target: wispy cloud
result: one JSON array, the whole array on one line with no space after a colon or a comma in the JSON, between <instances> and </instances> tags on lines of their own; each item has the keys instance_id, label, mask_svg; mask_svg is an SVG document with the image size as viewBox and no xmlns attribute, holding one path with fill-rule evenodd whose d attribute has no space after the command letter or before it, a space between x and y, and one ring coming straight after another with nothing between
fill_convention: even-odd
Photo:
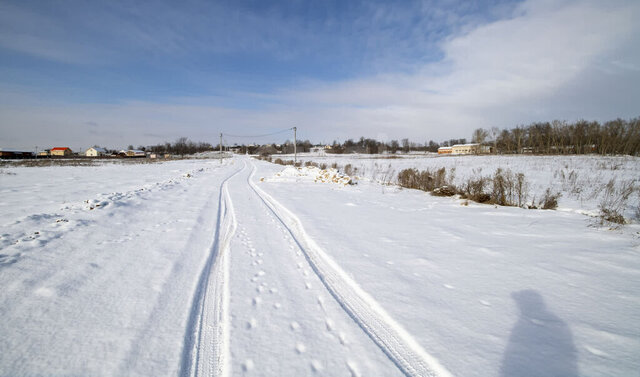
<instances>
[{"instance_id":1,"label":"wispy cloud","mask_svg":"<svg viewBox=\"0 0 640 377\"><path fill-rule=\"evenodd\" d=\"M318 27L306 27L302 18L290 17L282 10L261 10L269 15L261 18L258 11L238 9L219 23L233 36L244 22L254 22L252 28L265 33L249 33L235 45L222 37L206 35L205 19L191 21L189 32L180 28L191 11L178 10L174 13L165 9L141 25L133 25L145 9L116 6L112 11L114 19L122 24L119 33L132 36L132 44L148 46L166 41L169 56L192 35L196 35L189 48L212 41L216 52L264 50L272 54L286 54L287 48L297 55L321 56L323 46L353 32L360 36L331 51L339 53L356 43L365 43L367 53L351 55L362 57L372 53L372 67L344 78L318 76L300 77L294 84L285 81L260 90L238 86L225 87L217 96L202 95L156 100L121 101L108 105L40 101L35 114L28 100L15 100L12 105L0 105L0 123L4 141L42 137L88 140L86 122L93 121L111 132L110 143L155 143L181 136L212 140L219 131L254 134L258 131L298 126L303 138L330 141L335 138L386 135L393 138L408 137L421 141L469 136L475 127L505 127L538 120L588 118L601 119L638 116L636 99L640 97L640 73L636 67L640 57L640 26L635 22L640 14L640 4L632 1L567 1L531 1L503 6L481 15L473 11L452 10L441 3L424 3L415 17L400 8L378 4L352 23L333 17L320 18L324 24ZM324 39L311 35L324 28L333 32L332 36ZM167 24L157 35L150 32L155 24ZM435 52L411 51L411 43L415 43L415 49L432 48ZM397 27L402 20L415 23L408 28ZM21 125L18 132L11 131L8 125ZM447 19L431 25L430 20L439 17ZM309 46L296 50L299 45L310 41ZM375 36L370 39L364 36L369 30ZM317 55L309 51L314 48L321 49ZM192 32L202 27L202 35ZM298 35L286 38L286 32Z\"/></svg>"}]
</instances>

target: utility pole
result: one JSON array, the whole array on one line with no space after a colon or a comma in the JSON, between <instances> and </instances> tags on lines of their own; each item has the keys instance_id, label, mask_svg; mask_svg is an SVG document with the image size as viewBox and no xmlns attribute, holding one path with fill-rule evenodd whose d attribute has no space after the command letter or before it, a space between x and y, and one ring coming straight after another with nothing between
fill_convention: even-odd
<instances>
[{"instance_id":1,"label":"utility pole","mask_svg":"<svg viewBox=\"0 0 640 377\"><path fill-rule=\"evenodd\" d=\"M222 138L223 134L221 132L220 135L220 141L219 148L220 160L221 165L222 163Z\"/></svg>"},{"instance_id":2,"label":"utility pole","mask_svg":"<svg viewBox=\"0 0 640 377\"><path fill-rule=\"evenodd\" d=\"M293 127L294 135L294 166L297 162L297 142L296 137L297 127Z\"/></svg>"}]
</instances>

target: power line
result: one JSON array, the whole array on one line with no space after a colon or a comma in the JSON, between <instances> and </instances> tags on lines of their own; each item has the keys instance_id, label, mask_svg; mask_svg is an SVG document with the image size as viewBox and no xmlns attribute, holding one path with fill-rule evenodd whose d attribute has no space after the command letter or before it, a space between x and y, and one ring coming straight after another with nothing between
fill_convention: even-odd
<instances>
[{"instance_id":1,"label":"power line","mask_svg":"<svg viewBox=\"0 0 640 377\"><path fill-rule=\"evenodd\" d=\"M231 137L246 138L254 138L270 136L282 133L289 131L293 129L293 127L267 134L257 135L237 135L225 133L222 134L225 136Z\"/></svg>"}]
</instances>

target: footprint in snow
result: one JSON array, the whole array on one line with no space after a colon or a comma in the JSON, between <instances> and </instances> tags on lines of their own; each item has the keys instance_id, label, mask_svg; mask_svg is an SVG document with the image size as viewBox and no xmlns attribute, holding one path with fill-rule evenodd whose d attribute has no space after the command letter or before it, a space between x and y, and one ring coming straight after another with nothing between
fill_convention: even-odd
<instances>
[{"instance_id":1,"label":"footprint in snow","mask_svg":"<svg viewBox=\"0 0 640 377\"><path fill-rule=\"evenodd\" d=\"M349 369L350 375L352 377L361 377L361 372L360 374L359 369L356 363L352 361L347 361L347 368Z\"/></svg>"},{"instance_id":2,"label":"footprint in snow","mask_svg":"<svg viewBox=\"0 0 640 377\"><path fill-rule=\"evenodd\" d=\"M253 306L257 306L261 304L262 300L260 297L254 297L252 300L252 304ZM263 287L258 287L261 288Z\"/></svg>"},{"instance_id":3,"label":"footprint in snow","mask_svg":"<svg viewBox=\"0 0 640 377\"><path fill-rule=\"evenodd\" d=\"M334 327L334 322L330 318L326 318L325 321L326 328L329 332L333 331Z\"/></svg>"},{"instance_id":4,"label":"footprint in snow","mask_svg":"<svg viewBox=\"0 0 640 377\"><path fill-rule=\"evenodd\" d=\"M302 343L298 342L296 345L295 349L298 354L302 354L302 353L306 352L306 346Z\"/></svg>"},{"instance_id":5,"label":"footprint in snow","mask_svg":"<svg viewBox=\"0 0 640 377\"><path fill-rule=\"evenodd\" d=\"M311 368L311 370L315 373L321 372L323 368L323 366L321 362L317 360L312 360L310 364Z\"/></svg>"},{"instance_id":6,"label":"footprint in snow","mask_svg":"<svg viewBox=\"0 0 640 377\"><path fill-rule=\"evenodd\" d=\"M311 289L312 286L311 285L309 282L305 282L305 287L307 290Z\"/></svg>"},{"instance_id":7,"label":"footprint in snow","mask_svg":"<svg viewBox=\"0 0 640 377\"><path fill-rule=\"evenodd\" d=\"M297 331L300 327L299 323L295 321L294 321L290 323L290 326L292 330Z\"/></svg>"},{"instance_id":8,"label":"footprint in snow","mask_svg":"<svg viewBox=\"0 0 640 377\"><path fill-rule=\"evenodd\" d=\"M242 362L242 369L245 373L254 369L254 363L251 359L247 359L243 364Z\"/></svg>"},{"instance_id":9,"label":"footprint in snow","mask_svg":"<svg viewBox=\"0 0 640 377\"><path fill-rule=\"evenodd\" d=\"M257 322L255 318L251 318L246 324L246 328L250 330L257 327Z\"/></svg>"}]
</instances>

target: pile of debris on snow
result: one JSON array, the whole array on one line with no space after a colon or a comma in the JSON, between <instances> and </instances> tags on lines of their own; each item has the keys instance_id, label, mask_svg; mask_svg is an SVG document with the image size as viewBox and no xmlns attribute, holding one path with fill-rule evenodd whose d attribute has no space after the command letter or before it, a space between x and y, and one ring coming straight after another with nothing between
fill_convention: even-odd
<instances>
[{"instance_id":1,"label":"pile of debris on snow","mask_svg":"<svg viewBox=\"0 0 640 377\"><path fill-rule=\"evenodd\" d=\"M336 169L321 169L317 167L309 166L311 167L298 167L288 166L283 170L275 174L272 178L268 179L268 181L290 181L294 180L296 181L301 180L344 185L353 184L350 176L338 172Z\"/></svg>"}]
</instances>

